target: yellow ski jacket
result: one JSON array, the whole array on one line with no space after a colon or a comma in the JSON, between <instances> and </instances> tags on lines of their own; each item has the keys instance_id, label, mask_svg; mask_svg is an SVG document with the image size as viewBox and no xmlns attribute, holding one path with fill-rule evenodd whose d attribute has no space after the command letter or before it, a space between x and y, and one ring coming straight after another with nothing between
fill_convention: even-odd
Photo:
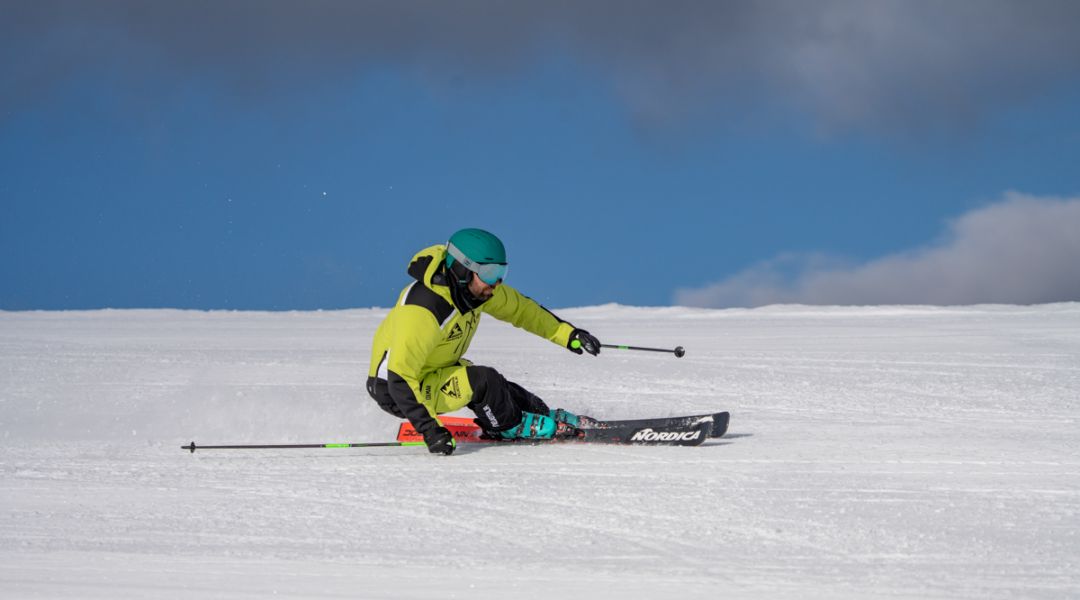
<instances>
[{"instance_id":1,"label":"yellow ski jacket","mask_svg":"<svg viewBox=\"0 0 1080 600\"><path fill-rule=\"evenodd\" d=\"M452 301L445 265L446 249L443 244L421 249L411 261L407 271L416 281L403 289L396 304L377 329L372 347L369 377L378 377L387 380L391 397L417 430L424 433L438 424L434 417L434 409L421 404L421 383L427 375L440 368L461 364L484 313L566 347L575 328L532 300L506 284L496 286L491 298L464 314L459 312Z\"/></svg>"}]
</instances>

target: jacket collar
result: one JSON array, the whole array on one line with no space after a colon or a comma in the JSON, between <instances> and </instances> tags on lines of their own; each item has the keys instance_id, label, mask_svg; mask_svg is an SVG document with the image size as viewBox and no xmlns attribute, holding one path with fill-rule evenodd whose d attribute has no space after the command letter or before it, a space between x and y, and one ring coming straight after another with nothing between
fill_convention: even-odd
<instances>
[{"instance_id":1,"label":"jacket collar","mask_svg":"<svg viewBox=\"0 0 1080 600\"><path fill-rule=\"evenodd\" d=\"M446 255L445 245L440 244L423 249L415 254L408 267L408 274L437 294L449 303L454 304L444 266Z\"/></svg>"}]
</instances>

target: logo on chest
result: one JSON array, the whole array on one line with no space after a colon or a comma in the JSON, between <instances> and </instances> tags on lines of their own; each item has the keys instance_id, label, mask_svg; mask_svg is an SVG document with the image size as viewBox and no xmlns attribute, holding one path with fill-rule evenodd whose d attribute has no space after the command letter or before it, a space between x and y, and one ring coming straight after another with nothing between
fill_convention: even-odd
<instances>
[{"instance_id":1,"label":"logo on chest","mask_svg":"<svg viewBox=\"0 0 1080 600\"><path fill-rule=\"evenodd\" d=\"M464 334L464 333L459 323L455 323L451 329L446 341L452 341L460 339Z\"/></svg>"}]
</instances>

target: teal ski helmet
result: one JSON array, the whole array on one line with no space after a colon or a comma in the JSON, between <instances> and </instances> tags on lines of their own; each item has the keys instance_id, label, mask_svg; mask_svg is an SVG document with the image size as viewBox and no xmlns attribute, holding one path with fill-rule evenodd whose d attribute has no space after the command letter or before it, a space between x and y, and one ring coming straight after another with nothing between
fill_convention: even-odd
<instances>
[{"instance_id":1,"label":"teal ski helmet","mask_svg":"<svg viewBox=\"0 0 1080 600\"><path fill-rule=\"evenodd\" d=\"M487 231L474 228L458 230L450 238L447 245L446 267L451 268L456 262L470 271L475 272L486 284L493 285L500 282L505 278L507 270L507 264L505 247L499 238Z\"/></svg>"}]
</instances>

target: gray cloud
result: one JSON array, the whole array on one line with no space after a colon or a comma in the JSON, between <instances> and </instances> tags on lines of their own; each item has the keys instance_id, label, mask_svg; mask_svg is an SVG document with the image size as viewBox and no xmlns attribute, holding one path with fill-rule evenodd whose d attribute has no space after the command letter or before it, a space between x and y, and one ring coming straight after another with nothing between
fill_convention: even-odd
<instances>
[{"instance_id":1,"label":"gray cloud","mask_svg":"<svg viewBox=\"0 0 1080 600\"><path fill-rule=\"evenodd\" d=\"M552 0L541 2L401 0L186 0L180 3L139 0L17 0L0 2L0 75L4 81L0 112L10 114L51 96L79 77L135 71L144 79L126 89L135 97L186 77L210 78L232 93L252 96L296 86L298 77L314 82L361 76L374 65L392 65L444 85L475 77L496 77L516 73L557 51L613 87L633 113L646 120L672 120L699 111L781 105L803 111L824 128L864 128L894 131L972 122L988 110L1010 105L1080 73L1080 3L1070 0L924 0L716 1Z\"/></svg>"},{"instance_id":2,"label":"gray cloud","mask_svg":"<svg viewBox=\"0 0 1080 600\"><path fill-rule=\"evenodd\" d=\"M967 213L949 224L947 233L939 243L857 265L844 264L819 256L786 255L767 261L705 288L677 290L675 301L679 305L709 307L754 306L784 303L856 305L869 304L917 304L950 305L986 303L1028 304L1061 301L1080 301L1080 198L1063 199L1034 197L1009 192L1002 202Z\"/></svg>"}]
</instances>

